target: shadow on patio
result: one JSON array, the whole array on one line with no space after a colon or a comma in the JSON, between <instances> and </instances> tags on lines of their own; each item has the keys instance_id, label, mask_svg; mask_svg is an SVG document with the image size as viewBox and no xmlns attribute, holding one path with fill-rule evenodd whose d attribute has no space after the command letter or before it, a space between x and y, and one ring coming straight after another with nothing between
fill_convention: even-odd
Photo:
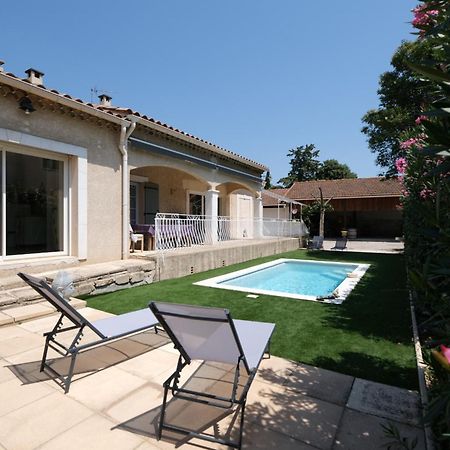
<instances>
[{"instance_id":1,"label":"shadow on patio","mask_svg":"<svg viewBox=\"0 0 450 450\"><path fill-rule=\"evenodd\" d=\"M243 448L255 449L308 448L307 444L325 448L330 447L336 433L343 407L303 395L286 386L286 375L291 371L285 371L281 374L270 369L260 369L249 393L245 414ZM239 434L239 424L241 412L239 407L225 408L188 401L178 398L172 398L167 405L165 423L197 432L206 433L216 438L237 441ZM234 372L232 367L218 363L203 363L184 384L185 388L219 395L230 394ZM119 424L116 428L156 439L161 409L159 405L151 409ZM173 444L177 447L186 443L202 448L217 448L219 446L190 436L163 430L162 441ZM320 385L320 372L310 381ZM238 393L245 383L246 377L241 377ZM219 448L229 448L220 444Z\"/></svg>"},{"instance_id":2,"label":"shadow on patio","mask_svg":"<svg viewBox=\"0 0 450 450\"><path fill-rule=\"evenodd\" d=\"M165 334L155 333L152 331L139 334L80 352L76 360L74 371L74 382L78 379L84 378L101 370L111 367L128 360L160 347L170 342ZM7 366L23 384L29 384L49 380L53 380L59 385L58 377L47 371L40 372L41 360L17 364ZM65 377L69 373L70 357L57 357L47 360L47 364L59 373Z\"/></svg>"}]
</instances>

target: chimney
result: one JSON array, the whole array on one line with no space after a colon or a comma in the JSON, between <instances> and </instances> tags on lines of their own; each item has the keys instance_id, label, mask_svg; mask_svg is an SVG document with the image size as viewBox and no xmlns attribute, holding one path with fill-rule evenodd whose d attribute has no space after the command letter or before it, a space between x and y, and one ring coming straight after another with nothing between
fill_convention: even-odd
<instances>
[{"instance_id":1,"label":"chimney","mask_svg":"<svg viewBox=\"0 0 450 450\"><path fill-rule=\"evenodd\" d=\"M0 60L0 73L4 71L3 64L4 66L4 61L2 60Z\"/></svg>"},{"instance_id":2,"label":"chimney","mask_svg":"<svg viewBox=\"0 0 450 450\"><path fill-rule=\"evenodd\" d=\"M27 81L34 85L38 86L42 86L43 84L43 79L44 73L32 68L30 68L24 72L28 75L27 80Z\"/></svg>"},{"instance_id":3,"label":"chimney","mask_svg":"<svg viewBox=\"0 0 450 450\"><path fill-rule=\"evenodd\" d=\"M102 94L97 97L100 99L100 105L106 107L108 107L112 106L111 102L112 98L106 94Z\"/></svg>"}]
</instances>

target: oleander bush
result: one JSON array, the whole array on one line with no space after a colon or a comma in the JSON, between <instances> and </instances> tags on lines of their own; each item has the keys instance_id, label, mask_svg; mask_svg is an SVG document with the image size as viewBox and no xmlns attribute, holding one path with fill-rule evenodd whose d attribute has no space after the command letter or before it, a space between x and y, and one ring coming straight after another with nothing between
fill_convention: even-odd
<instances>
[{"instance_id":1,"label":"oleander bush","mask_svg":"<svg viewBox=\"0 0 450 450\"><path fill-rule=\"evenodd\" d=\"M402 203L404 212L405 251L409 283L418 318L419 330L429 365L429 383L431 399L426 418L433 427L437 438L442 448L450 449L450 374L435 362L428 352L433 347L450 344L450 70L450 3L446 0L423 0L414 10L413 26L417 29L418 43L428 42L433 50L430 58L409 63L410 67L434 89L433 96L436 100L429 105L424 105L416 120L416 126L405 131L400 146L405 156L397 159L396 164L398 175L403 180L404 188Z\"/></svg>"}]
</instances>

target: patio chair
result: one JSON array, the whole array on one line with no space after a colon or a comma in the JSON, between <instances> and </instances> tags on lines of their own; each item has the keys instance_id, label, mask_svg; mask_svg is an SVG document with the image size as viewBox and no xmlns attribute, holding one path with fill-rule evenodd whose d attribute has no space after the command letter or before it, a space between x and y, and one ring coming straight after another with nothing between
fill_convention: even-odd
<instances>
[{"instance_id":1,"label":"patio chair","mask_svg":"<svg viewBox=\"0 0 450 450\"><path fill-rule=\"evenodd\" d=\"M136 244L140 242L140 251L143 252L144 250L144 234L142 233L135 233L133 229L131 224L129 224L130 240L131 242L132 252L134 252L136 247Z\"/></svg>"},{"instance_id":2,"label":"patio chair","mask_svg":"<svg viewBox=\"0 0 450 450\"><path fill-rule=\"evenodd\" d=\"M324 240L323 236L314 236L312 240L308 242L308 244L307 248L313 250L319 250L323 248L323 240Z\"/></svg>"},{"instance_id":3,"label":"patio chair","mask_svg":"<svg viewBox=\"0 0 450 450\"><path fill-rule=\"evenodd\" d=\"M18 276L34 289L52 305L61 314L57 322L51 331L44 333L46 340L40 368L41 373L46 370L62 381L65 393L69 391L77 356L80 351L153 328L157 332L157 320L148 308L91 322L78 311L55 290L43 280L23 273L18 273ZM64 357L70 355L71 359L68 373L66 378L47 363L47 355L49 347ZM57 340L58 336L64 332L78 330L71 343L67 346ZM79 345L86 327L96 335L96 339L83 345ZM63 319L67 319L71 324L63 325Z\"/></svg>"},{"instance_id":4,"label":"patio chair","mask_svg":"<svg viewBox=\"0 0 450 450\"><path fill-rule=\"evenodd\" d=\"M332 250L341 250L341 251L347 248L347 238L343 237L339 238L337 238L336 241L335 246L330 249Z\"/></svg>"},{"instance_id":5,"label":"patio chair","mask_svg":"<svg viewBox=\"0 0 450 450\"><path fill-rule=\"evenodd\" d=\"M164 393L157 439L161 439L163 429L241 449L244 416L247 394L264 354L270 351L270 340L276 324L239 320L233 320L228 310L224 309L155 302L151 302L149 306L161 325L168 334L180 354L176 370L163 384ZM165 423L167 396L169 389L174 397L226 409L240 408L240 419L238 440L224 439L204 433ZM227 397L179 387L179 381L182 370L193 360L201 360L206 363L215 362L229 364L234 372L234 377ZM240 381L240 370L245 373Z\"/></svg>"}]
</instances>

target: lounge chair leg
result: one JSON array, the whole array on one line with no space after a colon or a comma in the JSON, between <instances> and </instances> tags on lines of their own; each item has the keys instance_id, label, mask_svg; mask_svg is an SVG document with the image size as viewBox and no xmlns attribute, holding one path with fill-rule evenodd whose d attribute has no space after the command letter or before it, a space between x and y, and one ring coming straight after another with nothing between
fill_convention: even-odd
<instances>
[{"instance_id":1,"label":"lounge chair leg","mask_svg":"<svg viewBox=\"0 0 450 450\"><path fill-rule=\"evenodd\" d=\"M43 372L44 370L45 365L48 351L50 336L49 334L46 338L43 354L40 367L40 372Z\"/></svg>"},{"instance_id":2,"label":"lounge chair leg","mask_svg":"<svg viewBox=\"0 0 450 450\"><path fill-rule=\"evenodd\" d=\"M163 425L165 416L165 411L169 386L167 385L165 386L164 387L164 391L163 402L162 406L160 419L158 431L158 440L161 440L162 436Z\"/></svg>"},{"instance_id":3,"label":"lounge chair leg","mask_svg":"<svg viewBox=\"0 0 450 450\"><path fill-rule=\"evenodd\" d=\"M65 393L68 393L73 375L76 357L77 356L77 352L75 351L76 352L72 353L71 358L69 370L68 374L64 383L64 389Z\"/></svg>"},{"instance_id":4,"label":"lounge chair leg","mask_svg":"<svg viewBox=\"0 0 450 450\"><path fill-rule=\"evenodd\" d=\"M244 401L241 408L240 427L239 434L238 449L240 450L242 445L243 432L244 422L244 418L246 402Z\"/></svg>"}]
</instances>

